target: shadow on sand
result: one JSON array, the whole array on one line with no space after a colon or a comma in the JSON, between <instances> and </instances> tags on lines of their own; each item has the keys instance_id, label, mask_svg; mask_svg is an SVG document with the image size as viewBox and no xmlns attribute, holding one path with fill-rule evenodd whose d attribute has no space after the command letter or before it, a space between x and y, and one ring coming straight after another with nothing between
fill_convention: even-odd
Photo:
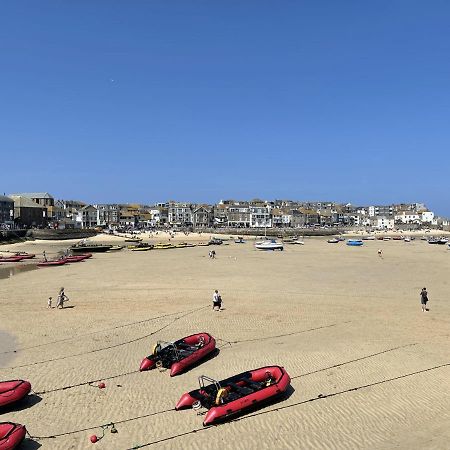
<instances>
[{"instance_id":1,"label":"shadow on sand","mask_svg":"<svg viewBox=\"0 0 450 450\"><path fill-rule=\"evenodd\" d=\"M32 439L28 438L26 438L22 443L20 446L20 450L36 450L38 449L43 445L38 442Z\"/></svg>"},{"instance_id":2,"label":"shadow on sand","mask_svg":"<svg viewBox=\"0 0 450 450\"><path fill-rule=\"evenodd\" d=\"M28 409L42 401L41 397L35 394L32 394L27 396L23 399L17 402L10 405L6 405L0 408L0 415L7 413L20 411Z\"/></svg>"},{"instance_id":3,"label":"shadow on sand","mask_svg":"<svg viewBox=\"0 0 450 450\"><path fill-rule=\"evenodd\" d=\"M218 356L220 352L220 349L217 348L209 354L207 355L203 358L199 360L195 363L182 372L182 374L188 373L189 371Z\"/></svg>"}]
</instances>

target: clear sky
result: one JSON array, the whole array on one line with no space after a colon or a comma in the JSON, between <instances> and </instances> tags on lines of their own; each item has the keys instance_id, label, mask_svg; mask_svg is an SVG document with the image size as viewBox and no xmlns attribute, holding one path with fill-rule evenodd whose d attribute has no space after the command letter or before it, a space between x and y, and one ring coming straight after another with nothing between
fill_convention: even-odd
<instances>
[{"instance_id":1,"label":"clear sky","mask_svg":"<svg viewBox=\"0 0 450 450\"><path fill-rule=\"evenodd\" d=\"M257 197L266 199L333 200L363 205L421 200L442 215L450 216L450 193L448 177L450 166L450 4L447 0L315 1L214 0L144 1L83 0L79 1L17 0L3 3L0 18L0 192L48 191L58 198L72 198L92 202L151 202L171 199L213 203L223 198L247 199Z\"/></svg>"}]
</instances>

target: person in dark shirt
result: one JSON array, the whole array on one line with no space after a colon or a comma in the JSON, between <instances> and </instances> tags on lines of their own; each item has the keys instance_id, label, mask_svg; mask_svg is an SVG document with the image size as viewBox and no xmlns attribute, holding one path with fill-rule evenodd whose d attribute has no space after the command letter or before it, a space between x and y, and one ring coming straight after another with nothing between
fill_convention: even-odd
<instances>
[{"instance_id":1,"label":"person in dark shirt","mask_svg":"<svg viewBox=\"0 0 450 450\"><path fill-rule=\"evenodd\" d=\"M428 311L427 307L426 307L428 300L428 294L426 288L424 287L421 291L420 296L421 300L422 312Z\"/></svg>"}]
</instances>

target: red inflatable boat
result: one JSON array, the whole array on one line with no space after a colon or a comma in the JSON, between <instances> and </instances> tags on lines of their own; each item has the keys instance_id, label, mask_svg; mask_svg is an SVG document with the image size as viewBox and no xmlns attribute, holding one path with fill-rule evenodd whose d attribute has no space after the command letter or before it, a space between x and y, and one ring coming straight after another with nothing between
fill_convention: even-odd
<instances>
[{"instance_id":1,"label":"red inflatable boat","mask_svg":"<svg viewBox=\"0 0 450 450\"><path fill-rule=\"evenodd\" d=\"M17 262L21 261L26 258L20 256L11 256L7 257L0 257L0 263L3 262Z\"/></svg>"},{"instance_id":2,"label":"red inflatable boat","mask_svg":"<svg viewBox=\"0 0 450 450\"><path fill-rule=\"evenodd\" d=\"M81 262L82 261L86 259L86 257L81 255L79 256L67 256L65 259L67 263Z\"/></svg>"},{"instance_id":3,"label":"red inflatable boat","mask_svg":"<svg viewBox=\"0 0 450 450\"><path fill-rule=\"evenodd\" d=\"M66 264L67 260L65 259L60 259L56 260L41 261L36 265L39 267L43 267L60 266Z\"/></svg>"},{"instance_id":4,"label":"red inflatable boat","mask_svg":"<svg viewBox=\"0 0 450 450\"><path fill-rule=\"evenodd\" d=\"M24 425L17 424L10 422L0 422L0 450L12 450L19 446L24 439L26 434L26 429Z\"/></svg>"},{"instance_id":5,"label":"red inflatable boat","mask_svg":"<svg viewBox=\"0 0 450 450\"><path fill-rule=\"evenodd\" d=\"M170 376L175 376L182 372L195 363L202 359L215 350L215 340L209 333L199 333L181 339L175 342L171 343L159 341L154 347L152 354L147 357L141 362L140 371L150 370L156 367L161 368L170 369Z\"/></svg>"},{"instance_id":6,"label":"red inflatable boat","mask_svg":"<svg viewBox=\"0 0 450 450\"><path fill-rule=\"evenodd\" d=\"M9 381L4 381L0 382L0 407L11 404L20 400L24 398L29 393L31 389L31 385L28 381L20 380L13 380Z\"/></svg>"},{"instance_id":7,"label":"red inflatable boat","mask_svg":"<svg viewBox=\"0 0 450 450\"><path fill-rule=\"evenodd\" d=\"M178 402L175 409L179 410L189 408L199 409L202 407L208 409L203 422L204 426L226 419L248 408L274 399L284 393L290 384L290 377L284 368L279 366L268 366L239 374L224 380L219 381L203 376L199 377L200 388L184 394Z\"/></svg>"},{"instance_id":8,"label":"red inflatable boat","mask_svg":"<svg viewBox=\"0 0 450 450\"><path fill-rule=\"evenodd\" d=\"M35 256L35 254L31 254L24 252L18 252L14 255L17 256L23 259L33 259Z\"/></svg>"}]
</instances>

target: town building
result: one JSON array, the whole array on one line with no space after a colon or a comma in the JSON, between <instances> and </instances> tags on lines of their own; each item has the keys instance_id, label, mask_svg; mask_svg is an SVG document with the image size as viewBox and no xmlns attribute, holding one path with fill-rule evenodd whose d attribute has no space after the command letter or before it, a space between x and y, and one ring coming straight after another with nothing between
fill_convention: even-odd
<instances>
[{"instance_id":1,"label":"town building","mask_svg":"<svg viewBox=\"0 0 450 450\"><path fill-rule=\"evenodd\" d=\"M8 227L12 227L14 223L14 200L11 198L6 196L0 195L0 227L4 226Z\"/></svg>"},{"instance_id":2,"label":"town building","mask_svg":"<svg viewBox=\"0 0 450 450\"><path fill-rule=\"evenodd\" d=\"M47 207L40 205L33 200L31 198L19 195L9 195L14 201L14 221L17 225L25 227L42 227L47 225Z\"/></svg>"}]
</instances>

